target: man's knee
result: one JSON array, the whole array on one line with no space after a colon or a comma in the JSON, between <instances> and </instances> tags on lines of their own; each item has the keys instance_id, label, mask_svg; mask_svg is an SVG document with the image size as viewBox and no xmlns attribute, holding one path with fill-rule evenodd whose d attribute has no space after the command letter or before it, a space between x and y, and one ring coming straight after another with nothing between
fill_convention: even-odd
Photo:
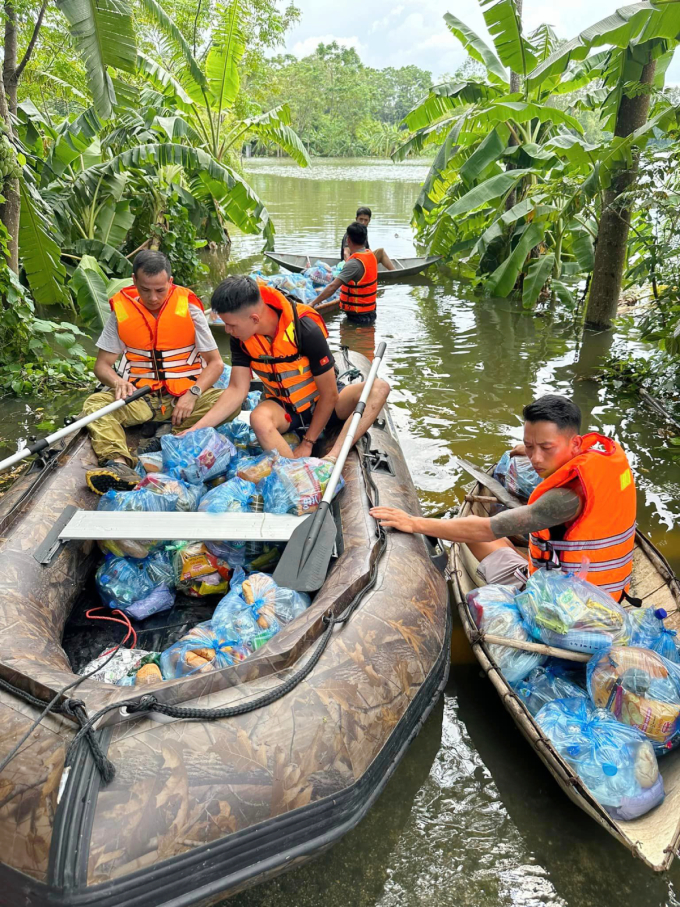
<instances>
[{"instance_id":1,"label":"man's knee","mask_svg":"<svg viewBox=\"0 0 680 907\"><path fill-rule=\"evenodd\" d=\"M391 385L384 379L380 378L376 378L373 388L373 393L375 396L383 399L383 401L387 399L391 391Z\"/></svg>"},{"instance_id":2,"label":"man's knee","mask_svg":"<svg viewBox=\"0 0 680 907\"><path fill-rule=\"evenodd\" d=\"M251 427L256 434L263 431L267 431L275 428L273 415L267 407L259 405L251 412L250 421Z\"/></svg>"},{"instance_id":3,"label":"man's knee","mask_svg":"<svg viewBox=\"0 0 680 907\"><path fill-rule=\"evenodd\" d=\"M82 412L83 410L83 414L88 415L115 401L115 394L111 391L101 391L90 395L84 402Z\"/></svg>"}]
</instances>

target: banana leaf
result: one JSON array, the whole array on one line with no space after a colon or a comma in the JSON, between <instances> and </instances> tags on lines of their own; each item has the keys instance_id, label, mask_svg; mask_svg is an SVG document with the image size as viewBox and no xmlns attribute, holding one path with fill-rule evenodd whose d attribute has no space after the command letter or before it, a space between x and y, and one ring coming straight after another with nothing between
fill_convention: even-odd
<instances>
[{"instance_id":1,"label":"banana leaf","mask_svg":"<svg viewBox=\"0 0 680 907\"><path fill-rule=\"evenodd\" d=\"M69 285L75 295L79 313L87 326L96 329L102 329L111 313L107 288L108 279L100 267L96 259L89 255L84 255L81 260L71 279Z\"/></svg>"},{"instance_id":2,"label":"banana leaf","mask_svg":"<svg viewBox=\"0 0 680 907\"><path fill-rule=\"evenodd\" d=\"M554 266L555 258L554 253L550 253L541 256L536 259L532 259L528 267L523 286L522 300L524 308L531 308L538 299L541 291L548 279Z\"/></svg>"},{"instance_id":3,"label":"banana leaf","mask_svg":"<svg viewBox=\"0 0 680 907\"><path fill-rule=\"evenodd\" d=\"M507 87L508 81L507 72L496 56L481 38L458 18L450 13L445 13L444 18L447 26L452 33L461 43L471 58L485 65L489 79Z\"/></svg>"}]
</instances>

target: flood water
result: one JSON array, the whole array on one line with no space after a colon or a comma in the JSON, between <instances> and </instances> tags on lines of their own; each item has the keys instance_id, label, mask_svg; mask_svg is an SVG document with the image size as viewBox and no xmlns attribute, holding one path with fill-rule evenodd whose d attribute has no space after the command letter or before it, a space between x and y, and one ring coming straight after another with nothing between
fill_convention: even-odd
<instances>
[{"instance_id":1,"label":"flood water","mask_svg":"<svg viewBox=\"0 0 680 907\"><path fill-rule=\"evenodd\" d=\"M227 903L236 907L511 907L607 907L675 905L680 869L663 878L655 876L569 802L522 738L465 646L460 644L447 692L367 818L337 846L308 866L241 894ZM583 410L586 426L616 436L628 450L639 485L639 522L676 568L680 570L680 531L672 529L680 514L680 470L666 451L667 426L637 400L618 399L597 381L598 361L617 339L611 332L582 335L565 316L537 317L508 300L481 300L466 287L435 271L411 284L390 285L380 292L376 329L350 327L339 314L327 320L332 344L369 353L381 339L387 342L386 376L392 383L391 403L405 455L426 512L434 513L458 503L468 481L453 458L457 454L485 467L521 437L521 407L542 392L556 391L573 396ZM249 178L276 222L278 251L333 254L359 203L374 209L369 242L400 258L416 254L409 224L411 207L427 168L419 162L401 165L369 161L318 161L306 172L285 161L249 160ZM260 239L235 236L231 263L225 268L213 261L213 280L226 271L261 268Z\"/></svg>"}]
</instances>

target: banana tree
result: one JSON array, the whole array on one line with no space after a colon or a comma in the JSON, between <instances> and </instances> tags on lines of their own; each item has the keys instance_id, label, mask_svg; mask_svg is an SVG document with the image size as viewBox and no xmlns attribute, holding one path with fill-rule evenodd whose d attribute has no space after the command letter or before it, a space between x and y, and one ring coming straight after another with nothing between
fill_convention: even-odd
<instances>
[{"instance_id":1,"label":"banana tree","mask_svg":"<svg viewBox=\"0 0 680 907\"><path fill-rule=\"evenodd\" d=\"M414 207L414 221L421 239L434 254L462 258L472 276L483 281L487 293L505 296L522 284L525 305L532 305L541 293L540 278L551 276L555 293L567 299L570 292L560 278L589 272L594 262L593 244L604 197L655 131L676 124L677 115L664 99L655 100L651 118L607 142L587 143L576 115L578 105L601 109L606 124L616 118L623 98L638 91L640 66L633 63L640 51L628 48L631 40L644 38L645 48L664 62L657 69L656 88L660 87L675 44L670 35L680 33L680 3L662 11L663 4L640 3L626 9L626 16L605 19L569 43L560 45L547 25L524 37L514 0L479 0L495 49L452 15L445 16L446 24L472 57L486 68L486 77L438 85L404 120L412 135L394 156L398 159L435 143L440 147ZM600 87L588 99L573 94L597 79ZM520 74L521 92L511 93L508 71ZM562 109L560 96L572 94L572 109ZM589 56L591 47L617 45ZM536 263L541 256L549 256L550 266Z\"/></svg>"}]
</instances>

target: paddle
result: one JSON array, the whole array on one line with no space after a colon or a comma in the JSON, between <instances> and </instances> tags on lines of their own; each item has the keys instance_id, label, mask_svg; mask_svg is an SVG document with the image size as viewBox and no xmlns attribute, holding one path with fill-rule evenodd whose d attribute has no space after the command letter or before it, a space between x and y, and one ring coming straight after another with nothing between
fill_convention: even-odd
<instances>
[{"instance_id":1,"label":"paddle","mask_svg":"<svg viewBox=\"0 0 680 907\"><path fill-rule=\"evenodd\" d=\"M466 472L487 488L497 499L507 507L511 509L522 506L522 502L518 500L512 495L496 480L491 476L459 456L455 456L454 458Z\"/></svg>"},{"instance_id":2,"label":"paddle","mask_svg":"<svg viewBox=\"0 0 680 907\"><path fill-rule=\"evenodd\" d=\"M133 392L128 398L115 401L51 434L44 438L26 447L22 448L14 454L0 462L0 473L18 462L44 450L57 441L80 430L81 428L98 419L121 408L151 392L151 387L145 387Z\"/></svg>"},{"instance_id":3,"label":"paddle","mask_svg":"<svg viewBox=\"0 0 680 907\"><path fill-rule=\"evenodd\" d=\"M281 586L301 592L317 591L324 584L336 537L336 524L330 509L330 505L351 447L367 401L385 352L386 344L380 343L367 378L359 401L352 416L348 432L333 470L318 510L294 530L273 575L274 581Z\"/></svg>"}]
</instances>

